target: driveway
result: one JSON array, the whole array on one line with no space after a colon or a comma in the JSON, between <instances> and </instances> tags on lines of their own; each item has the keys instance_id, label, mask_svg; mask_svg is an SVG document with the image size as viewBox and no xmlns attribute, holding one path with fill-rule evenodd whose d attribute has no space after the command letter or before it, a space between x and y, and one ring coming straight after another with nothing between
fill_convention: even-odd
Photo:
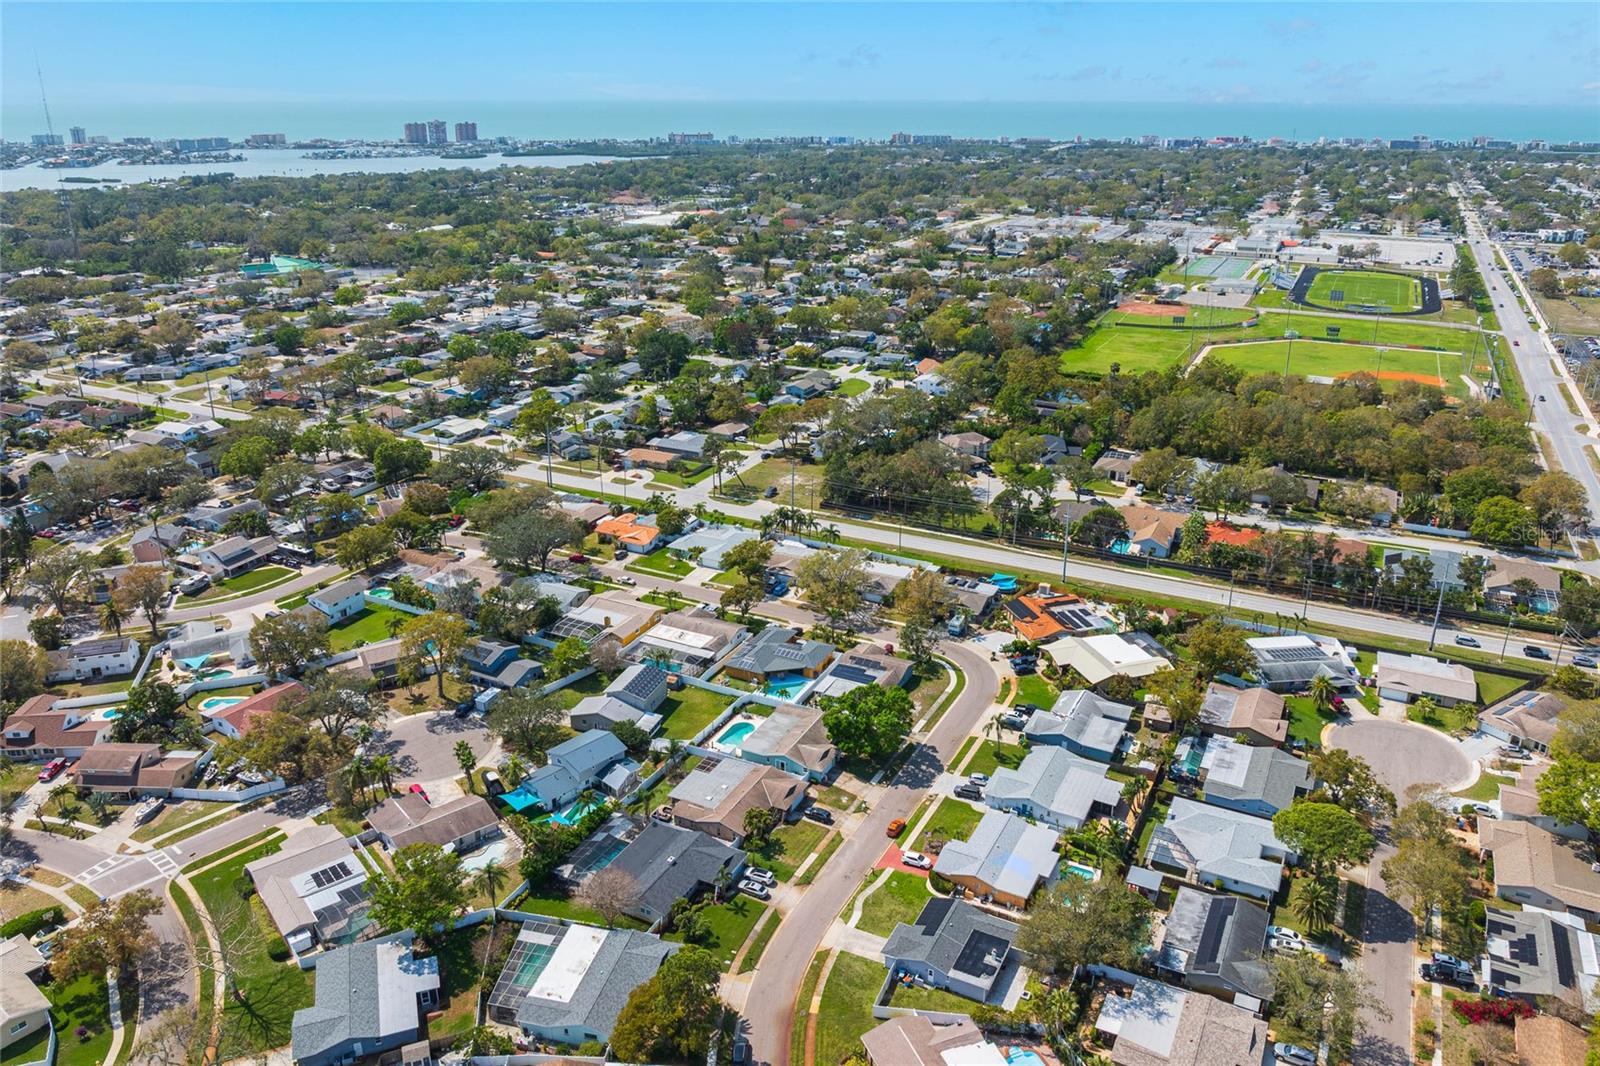
<instances>
[{"instance_id":1,"label":"driveway","mask_svg":"<svg viewBox=\"0 0 1600 1066\"><path fill-rule=\"evenodd\" d=\"M1472 764L1459 743L1447 735L1422 725L1369 718L1357 718L1333 724L1325 735L1326 746L1340 748L1366 760L1380 781L1391 790L1403 806L1408 789L1420 784L1430 784L1452 791L1465 785L1472 777Z\"/></svg>"}]
</instances>

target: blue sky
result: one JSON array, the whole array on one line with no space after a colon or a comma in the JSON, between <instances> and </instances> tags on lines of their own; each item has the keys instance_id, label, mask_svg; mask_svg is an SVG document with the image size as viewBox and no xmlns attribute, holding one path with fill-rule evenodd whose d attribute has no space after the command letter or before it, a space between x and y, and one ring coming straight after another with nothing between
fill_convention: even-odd
<instances>
[{"instance_id":1,"label":"blue sky","mask_svg":"<svg viewBox=\"0 0 1600 1066\"><path fill-rule=\"evenodd\" d=\"M1170 4L796 4L771 2L610 4L146 3L6 3L0 9L0 88L11 102L37 101L34 55L42 64L55 111L114 99L121 104L233 103L541 101L1036 101L1103 102L1600 104L1600 23L1594 3Z\"/></svg>"}]
</instances>

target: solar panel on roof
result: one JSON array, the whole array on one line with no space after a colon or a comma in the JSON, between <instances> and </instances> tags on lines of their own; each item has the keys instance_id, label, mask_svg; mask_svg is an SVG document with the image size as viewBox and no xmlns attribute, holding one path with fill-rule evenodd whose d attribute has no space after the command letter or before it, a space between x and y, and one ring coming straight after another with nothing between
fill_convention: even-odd
<instances>
[{"instance_id":1,"label":"solar panel on roof","mask_svg":"<svg viewBox=\"0 0 1600 1066\"><path fill-rule=\"evenodd\" d=\"M985 976L997 972L1010 945L1001 938L989 933L974 931L968 938L957 958L954 968L960 972L977 976Z\"/></svg>"},{"instance_id":2,"label":"solar panel on roof","mask_svg":"<svg viewBox=\"0 0 1600 1066\"><path fill-rule=\"evenodd\" d=\"M342 861L311 873L311 879L314 887L320 889L350 877L351 872L347 864Z\"/></svg>"},{"instance_id":3,"label":"solar panel on roof","mask_svg":"<svg viewBox=\"0 0 1600 1066\"><path fill-rule=\"evenodd\" d=\"M874 683L875 676L854 666L842 665L835 668L833 676L865 685Z\"/></svg>"},{"instance_id":4,"label":"solar panel on roof","mask_svg":"<svg viewBox=\"0 0 1600 1066\"><path fill-rule=\"evenodd\" d=\"M1271 649L1268 654L1271 658L1281 662L1307 662L1319 660L1325 657L1325 653L1316 648L1295 647L1289 648Z\"/></svg>"},{"instance_id":5,"label":"solar panel on roof","mask_svg":"<svg viewBox=\"0 0 1600 1066\"><path fill-rule=\"evenodd\" d=\"M1564 930L1560 929L1552 929L1555 960L1558 980L1562 987L1569 988L1574 984L1575 973L1570 942Z\"/></svg>"},{"instance_id":6,"label":"solar panel on roof","mask_svg":"<svg viewBox=\"0 0 1600 1066\"><path fill-rule=\"evenodd\" d=\"M1200 961L1215 961L1225 931L1229 915L1218 900L1208 909L1205 922L1194 957Z\"/></svg>"}]
</instances>

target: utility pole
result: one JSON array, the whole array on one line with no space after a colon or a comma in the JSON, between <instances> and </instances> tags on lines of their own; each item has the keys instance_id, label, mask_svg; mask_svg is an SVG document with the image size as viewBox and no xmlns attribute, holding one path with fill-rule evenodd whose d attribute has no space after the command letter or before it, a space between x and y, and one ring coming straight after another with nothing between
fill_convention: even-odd
<instances>
[{"instance_id":1,"label":"utility pole","mask_svg":"<svg viewBox=\"0 0 1600 1066\"><path fill-rule=\"evenodd\" d=\"M1514 613L1508 612L1506 628L1501 652L1498 660L1503 662L1508 650L1509 638L1514 618Z\"/></svg>"},{"instance_id":2,"label":"utility pole","mask_svg":"<svg viewBox=\"0 0 1600 1066\"><path fill-rule=\"evenodd\" d=\"M1442 583L1439 588L1428 646L1430 651L1434 650L1442 612L1442 604L1444 592L1444 587Z\"/></svg>"}]
</instances>

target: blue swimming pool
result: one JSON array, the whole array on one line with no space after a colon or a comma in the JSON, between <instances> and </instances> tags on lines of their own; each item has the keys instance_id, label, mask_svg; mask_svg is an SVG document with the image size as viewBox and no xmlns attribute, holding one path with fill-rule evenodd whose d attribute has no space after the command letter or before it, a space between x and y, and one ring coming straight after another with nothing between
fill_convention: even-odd
<instances>
[{"instance_id":1,"label":"blue swimming pool","mask_svg":"<svg viewBox=\"0 0 1600 1066\"><path fill-rule=\"evenodd\" d=\"M218 711L245 701L246 697L210 697L201 701L198 708L203 711Z\"/></svg>"},{"instance_id":2,"label":"blue swimming pool","mask_svg":"<svg viewBox=\"0 0 1600 1066\"><path fill-rule=\"evenodd\" d=\"M717 739L717 743L737 748L756 728L755 724L747 721L741 721L729 726Z\"/></svg>"},{"instance_id":3,"label":"blue swimming pool","mask_svg":"<svg viewBox=\"0 0 1600 1066\"><path fill-rule=\"evenodd\" d=\"M770 676L767 681L764 690L767 695L787 700L794 700L800 691L812 680L800 674L780 674Z\"/></svg>"},{"instance_id":4,"label":"blue swimming pool","mask_svg":"<svg viewBox=\"0 0 1600 1066\"><path fill-rule=\"evenodd\" d=\"M1046 1066L1044 1059L1032 1050L1013 1046L1005 1049L1006 1060L1009 1066Z\"/></svg>"},{"instance_id":5,"label":"blue swimming pool","mask_svg":"<svg viewBox=\"0 0 1600 1066\"><path fill-rule=\"evenodd\" d=\"M1074 861L1068 861L1063 864L1063 870L1067 873L1087 881L1094 881L1099 877L1096 869Z\"/></svg>"},{"instance_id":6,"label":"blue swimming pool","mask_svg":"<svg viewBox=\"0 0 1600 1066\"><path fill-rule=\"evenodd\" d=\"M996 586L1001 592L1015 592L1019 584L1016 576L1008 573L996 572L989 577L988 582Z\"/></svg>"},{"instance_id":7,"label":"blue swimming pool","mask_svg":"<svg viewBox=\"0 0 1600 1066\"><path fill-rule=\"evenodd\" d=\"M387 600L391 600L394 594L391 588L385 586L382 586L369 590L368 596L374 599Z\"/></svg>"},{"instance_id":8,"label":"blue swimming pool","mask_svg":"<svg viewBox=\"0 0 1600 1066\"><path fill-rule=\"evenodd\" d=\"M551 816L552 820L564 825L571 826L576 824L587 814L599 808L604 805L604 800L596 800L586 805L575 802L562 811L556 813Z\"/></svg>"}]
</instances>

